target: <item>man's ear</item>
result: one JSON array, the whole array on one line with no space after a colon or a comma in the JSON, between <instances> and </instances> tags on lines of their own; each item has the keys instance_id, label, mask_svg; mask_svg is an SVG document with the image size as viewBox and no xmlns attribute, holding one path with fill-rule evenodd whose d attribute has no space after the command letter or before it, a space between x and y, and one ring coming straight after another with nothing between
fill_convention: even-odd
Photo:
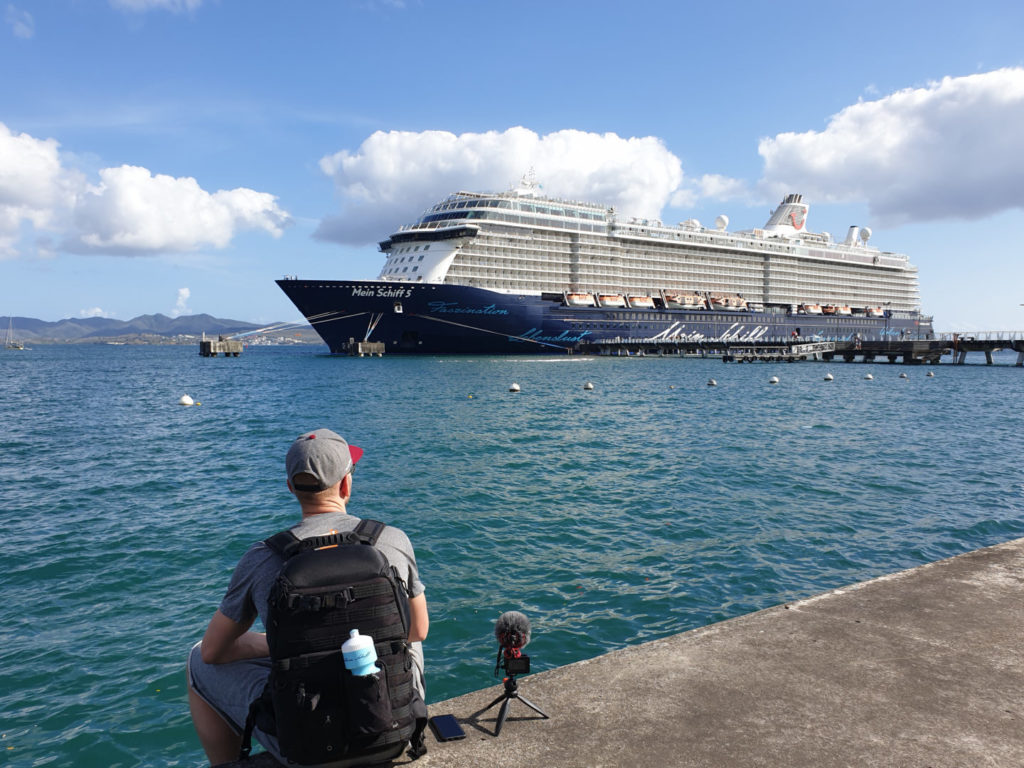
<instances>
[{"instance_id":1,"label":"man's ear","mask_svg":"<svg viewBox=\"0 0 1024 768\"><path fill-rule=\"evenodd\" d=\"M352 474L350 473L344 477L339 487L339 495L345 503L350 499L352 490Z\"/></svg>"}]
</instances>

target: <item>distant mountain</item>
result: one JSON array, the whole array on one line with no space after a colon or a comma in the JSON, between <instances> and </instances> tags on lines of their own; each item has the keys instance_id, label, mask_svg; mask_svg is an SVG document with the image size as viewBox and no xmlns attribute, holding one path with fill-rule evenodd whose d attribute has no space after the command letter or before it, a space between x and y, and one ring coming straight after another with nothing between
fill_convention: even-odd
<instances>
[{"instance_id":1,"label":"distant mountain","mask_svg":"<svg viewBox=\"0 0 1024 768\"><path fill-rule=\"evenodd\" d=\"M200 335L204 333L215 338L220 334L230 334L257 330L263 326L239 321L216 318L208 314L195 315L172 318L162 314L140 315L127 321L99 317L87 318L69 318L54 322L22 317L13 317L14 336L23 341L76 341L133 336L154 336L171 337L183 335ZM5 336L9 319L6 315L0 318L0 330ZM304 326L297 330L312 332L310 326Z\"/></svg>"}]
</instances>

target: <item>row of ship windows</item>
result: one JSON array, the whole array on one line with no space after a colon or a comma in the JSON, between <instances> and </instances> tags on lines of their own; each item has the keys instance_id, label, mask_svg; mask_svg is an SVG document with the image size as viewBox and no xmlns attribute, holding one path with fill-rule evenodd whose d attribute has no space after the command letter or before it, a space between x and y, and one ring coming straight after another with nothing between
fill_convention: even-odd
<instances>
[{"instance_id":1,"label":"row of ship windows","mask_svg":"<svg viewBox=\"0 0 1024 768\"><path fill-rule=\"evenodd\" d=\"M701 251L641 252L627 250L610 254L606 249L565 251L554 252L542 243L523 243L514 242L475 247L473 253L489 253L516 259L523 258L529 250L537 251L542 258L554 261L573 260L608 260L621 259L638 262L646 267L653 267L659 264L675 265L684 264L717 264L730 263L741 268L761 271L765 269L764 261L760 257L741 254L707 254ZM883 274L889 277L892 272L880 273L875 269L849 264L819 264L787 259L770 262L769 269L773 272L799 274L810 272L830 272L840 267L845 275L857 274L873 276Z\"/></svg>"},{"instance_id":2,"label":"row of ship windows","mask_svg":"<svg viewBox=\"0 0 1024 768\"><path fill-rule=\"evenodd\" d=\"M643 237L671 238L676 241L682 239L697 246L697 250L706 250L699 247L705 245L718 249L724 246L755 248L761 253L751 254L725 254L716 250L716 255L731 255L759 259L785 259L793 254L827 259L844 266L857 264L881 264L903 268L909 267L907 257L901 254L874 252L869 254L851 253L830 254L819 249L808 248L798 244L778 243L754 239L722 238L679 231L657 232L631 228L624 231ZM675 253L680 249L677 245L659 247L658 243L650 243L647 247L649 252ZM598 238L588 238L604 248L619 246L614 235L612 239ZM557 231L535 230L534 235L555 241L559 240ZM529 220L523 220L523 224L531 224ZM593 231L603 231L602 227Z\"/></svg>"},{"instance_id":3,"label":"row of ship windows","mask_svg":"<svg viewBox=\"0 0 1024 768\"><path fill-rule=\"evenodd\" d=\"M416 226L433 224L455 220L479 220L483 219L500 221L528 226L545 224L573 231L594 232L602 232L606 230L606 224L593 224L582 221L545 221L531 216L485 211L470 210L465 212L429 214L422 219Z\"/></svg>"},{"instance_id":4,"label":"row of ship windows","mask_svg":"<svg viewBox=\"0 0 1024 768\"><path fill-rule=\"evenodd\" d=\"M526 260L519 260L515 264L487 259L472 259L458 264L452 268L463 274L473 274L481 278L492 277L501 279L507 276L510 268L515 267L515 275L526 277L545 275L579 278L590 276L615 275L627 280L630 276L643 277L647 281L702 279L717 277L749 285L767 284L782 290L788 288L800 289L811 285L826 288L838 288L840 283L834 274L809 274L789 279L774 276L766 279L763 275L722 268L706 268L687 270L654 268L637 270L622 266L610 265L603 269L590 265L587 269L578 268L567 270L563 266L544 263L529 264ZM892 281L876 276L867 276L851 280L848 275L841 285L874 293L883 290L915 292L916 281L908 281L902 286L893 286Z\"/></svg>"},{"instance_id":5,"label":"row of ship windows","mask_svg":"<svg viewBox=\"0 0 1024 768\"><path fill-rule=\"evenodd\" d=\"M502 200L486 199L488 200L472 200L456 202L449 202L435 206L432 211L466 211L467 209L500 208L544 215L583 219L597 221L604 221L606 217L604 211L590 211L571 208L563 208L531 203ZM439 219L432 213L422 219L422 221L430 221ZM467 217L473 213L482 214L486 212L469 210ZM447 215L445 218L456 218L462 214ZM558 221L559 226L563 223Z\"/></svg>"},{"instance_id":6,"label":"row of ship windows","mask_svg":"<svg viewBox=\"0 0 1024 768\"><path fill-rule=\"evenodd\" d=\"M425 254L421 254L417 257L413 256L399 258L396 263L405 263L407 259L410 264L414 261L422 262L424 258ZM389 259L389 263L393 260Z\"/></svg>"},{"instance_id":7,"label":"row of ship windows","mask_svg":"<svg viewBox=\"0 0 1024 768\"><path fill-rule=\"evenodd\" d=\"M582 284L597 283L657 285L664 286L692 286L697 290L717 290L719 286L729 286L741 291L759 291L763 289L774 294L819 294L853 296L861 295L867 298L874 296L916 298L918 292L912 287L897 287L885 285L841 284L831 281L821 281L811 280L789 283L743 279L728 275L694 274L672 274L660 275L642 274L632 275L616 271L581 271L566 275L562 273L540 270L523 270L515 278L503 273L489 274L474 270L453 268L452 274L486 280L513 282L524 280L548 280L553 283L562 284L570 282Z\"/></svg>"},{"instance_id":8,"label":"row of ship windows","mask_svg":"<svg viewBox=\"0 0 1024 768\"><path fill-rule=\"evenodd\" d=\"M812 319L815 325L871 326L876 326L878 322L865 318L849 316L839 317L831 317L823 316ZM668 322L672 317L657 313L616 313L605 313L607 319L617 321L651 321L661 319ZM700 319L715 322L736 322L736 315L722 315L702 314ZM595 327L592 323L585 321L568 321L571 327Z\"/></svg>"}]
</instances>

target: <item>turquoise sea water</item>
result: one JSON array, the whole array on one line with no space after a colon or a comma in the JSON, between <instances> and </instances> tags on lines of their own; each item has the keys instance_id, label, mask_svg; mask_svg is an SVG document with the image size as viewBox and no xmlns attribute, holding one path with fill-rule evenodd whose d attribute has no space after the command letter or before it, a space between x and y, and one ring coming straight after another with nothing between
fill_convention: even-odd
<instances>
[{"instance_id":1,"label":"turquoise sea water","mask_svg":"<svg viewBox=\"0 0 1024 768\"><path fill-rule=\"evenodd\" d=\"M478 358L354 359L317 356L311 348L249 348L239 359L201 359L191 347L40 346L28 352L0 354L0 504L3 547L0 556L0 766L196 766L204 763L187 714L183 661L218 603L236 560L250 543L292 523L297 510L284 485L283 456L291 439L305 429L329 425L366 450L357 472L352 513L382 519L406 529L415 544L433 621L426 649L429 701L495 684L493 622L505 610L523 610L535 626L529 652L537 671L1024 535L1024 483L1019 468L1024 442L1024 370L1006 366L937 366L931 379L921 367L851 364L735 364L689 359ZM186 392L202 404L189 409L176 404Z\"/></svg>"}]
</instances>

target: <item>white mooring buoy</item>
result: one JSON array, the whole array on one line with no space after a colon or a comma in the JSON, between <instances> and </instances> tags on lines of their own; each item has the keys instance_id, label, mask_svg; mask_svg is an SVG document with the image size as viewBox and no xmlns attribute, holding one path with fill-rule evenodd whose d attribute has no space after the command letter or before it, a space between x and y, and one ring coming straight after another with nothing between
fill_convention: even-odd
<instances>
[{"instance_id":1,"label":"white mooring buoy","mask_svg":"<svg viewBox=\"0 0 1024 768\"><path fill-rule=\"evenodd\" d=\"M904 372L902 372L899 374L899 378L904 379L908 379L908 375Z\"/></svg>"},{"instance_id":2,"label":"white mooring buoy","mask_svg":"<svg viewBox=\"0 0 1024 768\"><path fill-rule=\"evenodd\" d=\"M824 381L829 382L829 381L833 381L834 377L831 373L827 373L824 378Z\"/></svg>"},{"instance_id":3,"label":"white mooring buoy","mask_svg":"<svg viewBox=\"0 0 1024 768\"><path fill-rule=\"evenodd\" d=\"M188 395L189 394L185 394L179 399L178 404L184 406L191 406L195 404L193 398Z\"/></svg>"},{"instance_id":4,"label":"white mooring buoy","mask_svg":"<svg viewBox=\"0 0 1024 768\"><path fill-rule=\"evenodd\" d=\"M589 391L594 389L594 385L590 382L586 382L588 383L585 383L583 389Z\"/></svg>"},{"instance_id":5,"label":"white mooring buoy","mask_svg":"<svg viewBox=\"0 0 1024 768\"><path fill-rule=\"evenodd\" d=\"M873 380L873 375L870 373L869 373L865 375L864 379L867 380Z\"/></svg>"},{"instance_id":6,"label":"white mooring buoy","mask_svg":"<svg viewBox=\"0 0 1024 768\"><path fill-rule=\"evenodd\" d=\"M710 386L717 386L717 381L712 378L708 380L707 385Z\"/></svg>"},{"instance_id":7,"label":"white mooring buoy","mask_svg":"<svg viewBox=\"0 0 1024 768\"><path fill-rule=\"evenodd\" d=\"M520 387L517 383L513 382L510 387L509 390L511 392L516 393L520 392Z\"/></svg>"},{"instance_id":8,"label":"white mooring buoy","mask_svg":"<svg viewBox=\"0 0 1024 768\"><path fill-rule=\"evenodd\" d=\"M769 380L770 385L771 384L777 384L780 382L779 381L778 377L774 376L772 376Z\"/></svg>"},{"instance_id":9,"label":"white mooring buoy","mask_svg":"<svg viewBox=\"0 0 1024 768\"><path fill-rule=\"evenodd\" d=\"M934 372L930 371L928 371L926 375L928 377L934 377Z\"/></svg>"}]
</instances>

